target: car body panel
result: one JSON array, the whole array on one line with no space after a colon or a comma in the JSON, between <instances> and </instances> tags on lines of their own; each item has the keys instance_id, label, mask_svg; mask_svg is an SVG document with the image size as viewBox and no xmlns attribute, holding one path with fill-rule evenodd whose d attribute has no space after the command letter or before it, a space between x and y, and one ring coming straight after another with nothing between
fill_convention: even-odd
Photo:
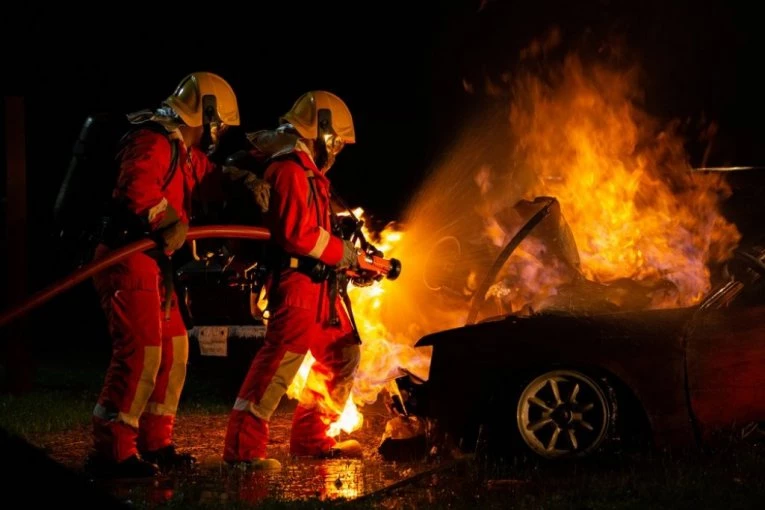
<instances>
[{"instance_id":1,"label":"car body panel","mask_svg":"<svg viewBox=\"0 0 765 510\"><path fill-rule=\"evenodd\" d=\"M688 374L690 398L703 440L711 440L715 431L725 431L752 422L765 421L765 305L726 310L712 310L700 315L688 339Z\"/></svg>"}]
</instances>

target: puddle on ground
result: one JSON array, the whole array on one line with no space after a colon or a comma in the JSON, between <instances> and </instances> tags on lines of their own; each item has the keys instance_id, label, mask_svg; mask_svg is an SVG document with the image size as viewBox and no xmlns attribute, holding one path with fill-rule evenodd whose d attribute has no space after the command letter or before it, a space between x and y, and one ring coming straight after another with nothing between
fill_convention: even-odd
<instances>
[{"instance_id":1,"label":"puddle on ground","mask_svg":"<svg viewBox=\"0 0 765 510\"><path fill-rule=\"evenodd\" d=\"M94 481L119 499L141 506L168 503L223 503L237 501L256 503L268 499L292 500L311 499L353 499L376 491L433 467L425 462L387 462L380 457L377 450L388 415L384 406L376 404L363 409L364 425L360 430L338 439L353 438L359 440L364 448L364 457L360 459L293 459L288 455L289 434L293 406L289 400L272 418L269 455L283 463L281 471L261 472L249 472L231 468L222 462L222 449L228 415L178 415L175 440L179 450L187 451L197 457L198 465L190 472L170 473L153 480L143 481L130 480ZM44 448L54 460L80 472L91 441L89 428L84 427L74 430L40 437L35 443Z\"/></svg>"},{"instance_id":2,"label":"puddle on ground","mask_svg":"<svg viewBox=\"0 0 765 510\"><path fill-rule=\"evenodd\" d=\"M258 503L268 499L290 500L319 499L323 500L354 499L387 487L407 477L427 469L424 463L406 465L381 462L369 459L340 460L301 460L283 460L282 470L275 472L245 472L224 467L199 466L194 472L163 477L151 482L100 482L101 486L122 501L162 504L166 502L207 504L239 501Z\"/></svg>"}]
</instances>

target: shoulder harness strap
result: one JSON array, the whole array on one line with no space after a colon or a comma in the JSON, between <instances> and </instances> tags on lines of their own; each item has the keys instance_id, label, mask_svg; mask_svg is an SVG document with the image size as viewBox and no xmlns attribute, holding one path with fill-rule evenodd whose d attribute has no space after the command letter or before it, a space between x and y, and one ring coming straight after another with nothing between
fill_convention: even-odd
<instances>
[{"instance_id":1,"label":"shoulder harness strap","mask_svg":"<svg viewBox=\"0 0 765 510\"><path fill-rule=\"evenodd\" d=\"M161 190L164 192L169 185L177 170L178 165L179 145L179 141L168 137L168 139L171 145L171 158L170 165L166 173Z\"/></svg>"}]
</instances>

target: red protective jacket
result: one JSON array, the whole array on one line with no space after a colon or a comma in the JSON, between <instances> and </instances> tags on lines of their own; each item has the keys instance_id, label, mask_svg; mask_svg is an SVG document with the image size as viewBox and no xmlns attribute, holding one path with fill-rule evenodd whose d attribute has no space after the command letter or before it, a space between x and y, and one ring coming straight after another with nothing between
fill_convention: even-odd
<instances>
[{"instance_id":1,"label":"red protective jacket","mask_svg":"<svg viewBox=\"0 0 765 510\"><path fill-rule=\"evenodd\" d=\"M166 136L148 129L143 129L135 132L127 141L122 150L122 161L117 186L113 196L126 206L129 211L148 223L153 230L165 218L168 204L176 211L181 221L189 223L192 216L192 195L203 197L207 200L219 200L222 193L220 189L221 181L220 174L202 151L194 146L189 152L181 141L178 145L177 169L163 192L162 187L167 177L171 159L171 142Z\"/></svg>"},{"instance_id":2,"label":"red protective jacket","mask_svg":"<svg viewBox=\"0 0 765 510\"><path fill-rule=\"evenodd\" d=\"M271 195L268 222L275 242L290 254L315 258L331 266L338 264L343 256L343 243L340 238L331 234L329 181L316 167L310 157L303 152L297 151L293 153L300 160L300 164L290 159L281 159L271 164L264 175L265 179L271 186ZM314 199L311 190L310 181L311 177L318 196Z\"/></svg>"},{"instance_id":3,"label":"red protective jacket","mask_svg":"<svg viewBox=\"0 0 765 510\"><path fill-rule=\"evenodd\" d=\"M265 219L274 242L290 255L314 258L334 267L341 261L343 254L343 240L331 233L329 181L318 169L310 157L304 152L296 151L291 155L298 158L299 162L288 157L277 160L269 165L264 177L271 187L270 207ZM277 301L288 305L311 309L317 308L320 302L319 295L321 284L313 283L309 276L295 271L287 270L280 278ZM311 180L316 194L311 192Z\"/></svg>"}]
</instances>

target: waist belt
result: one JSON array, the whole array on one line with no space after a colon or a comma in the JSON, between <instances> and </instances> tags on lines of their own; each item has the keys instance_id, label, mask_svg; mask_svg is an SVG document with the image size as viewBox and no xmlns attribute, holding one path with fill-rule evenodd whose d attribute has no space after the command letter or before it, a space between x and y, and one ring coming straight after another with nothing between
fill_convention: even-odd
<instances>
[{"instance_id":1,"label":"waist belt","mask_svg":"<svg viewBox=\"0 0 765 510\"><path fill-rule=\"evenodd\" d=\"M282 258L280 265L280 269L293 269L307 275L316 283L320 283L328 278L330 273L329 268L321 261L308 257L300 257L287 255Z\"/></svg>"},{"instance_id":2,"label":"waist belt","mask_svg":"<svg viewBox=\"0 0 765 510\"><path fill-rule=\"evenodd\" d=\"M340 325L340 320L337 314L336 301L338 297L342 299L348 314L352 327L354 337L359 345L361 341L353 313L350 298L347 293L347 288L349 281L346 274L339 274L331 270L327 265L320 261L309 257L299 257L286 254L281 259L280 269L293 269L308 275L316 283L320 283L324 281L328 281L328 296L330 300L329 314L330 312L329 325L336 327Z\"/></svg>"}]
</instances>

